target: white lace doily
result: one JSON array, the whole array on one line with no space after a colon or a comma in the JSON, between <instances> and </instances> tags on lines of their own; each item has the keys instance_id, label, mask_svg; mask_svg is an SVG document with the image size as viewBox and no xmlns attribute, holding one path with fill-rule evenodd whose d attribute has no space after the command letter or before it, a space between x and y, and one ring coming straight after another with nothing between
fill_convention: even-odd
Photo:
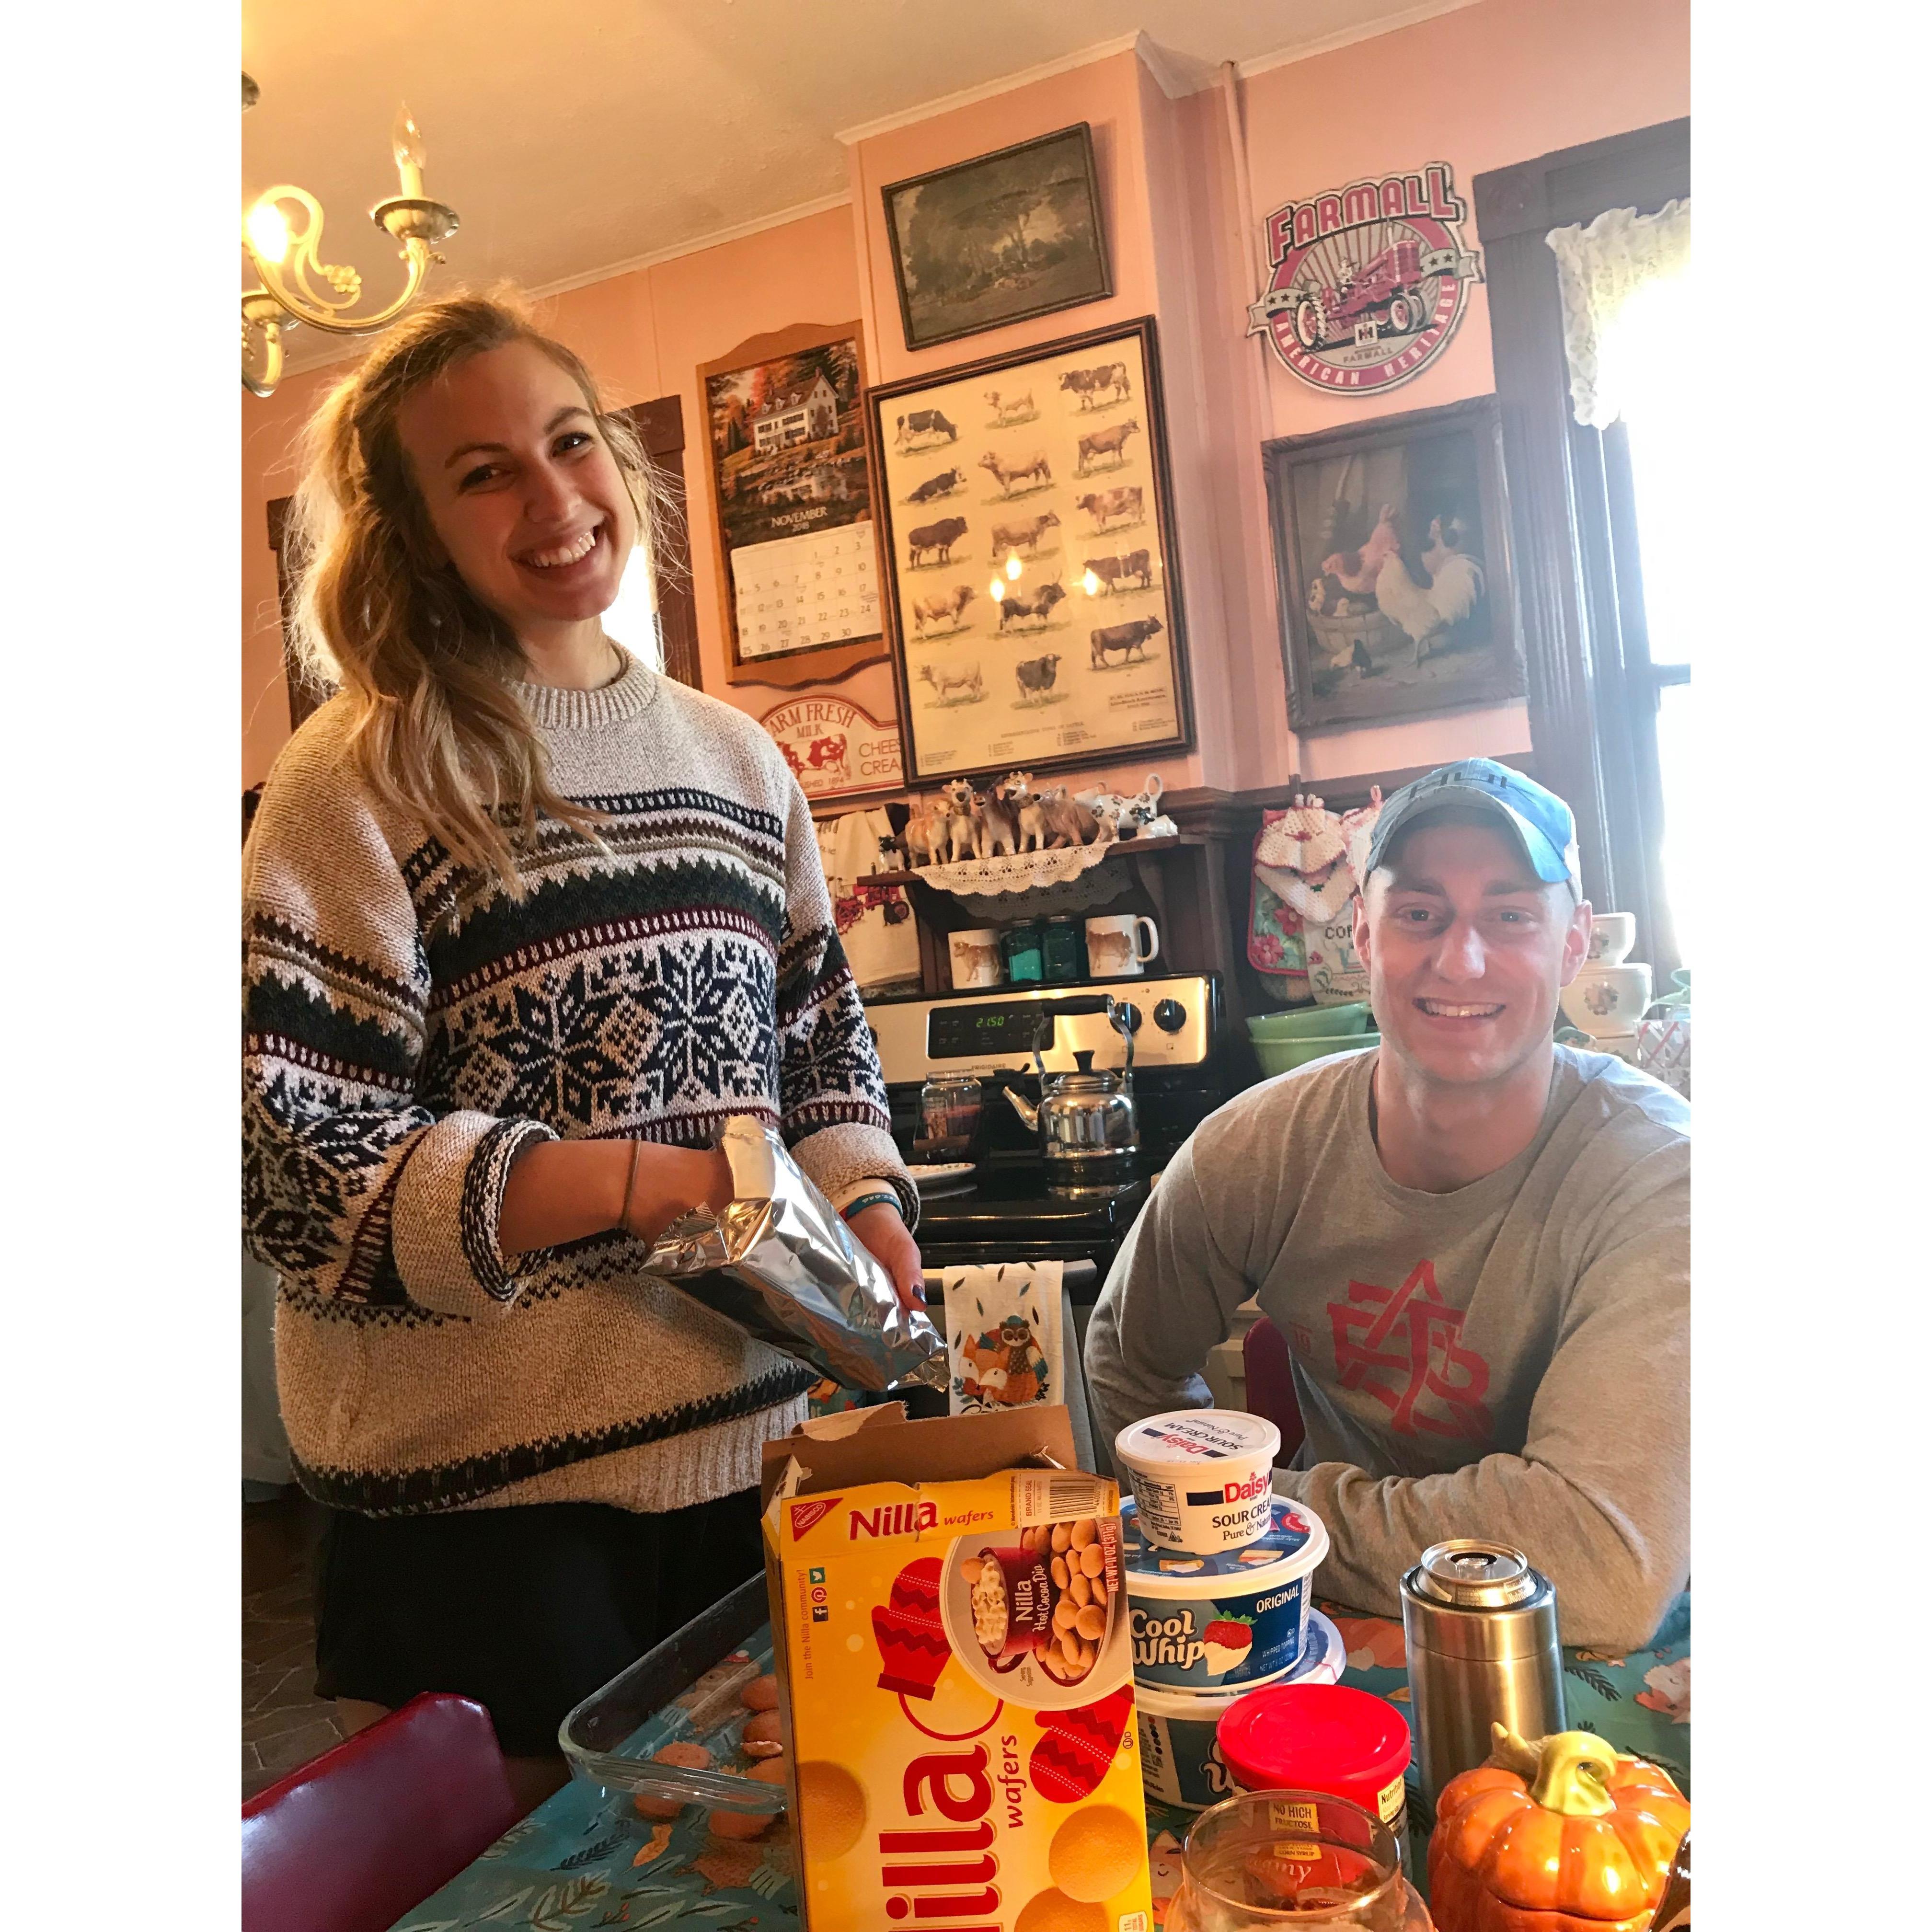
<instances>
[{"instance_id":1,"label":"white lace doily","mask_svg":"<svg viewBox=\"0 0 1932 1932\"><path fill-rule=\"evenodd\" d=\"M938 888L962 895L1000 896L1036 891L1042 887L1070 884L1114 853L1121 842L1110 841L1057 849L995 856L918 868L916 876Z\"/></svg>"}]
</instances>

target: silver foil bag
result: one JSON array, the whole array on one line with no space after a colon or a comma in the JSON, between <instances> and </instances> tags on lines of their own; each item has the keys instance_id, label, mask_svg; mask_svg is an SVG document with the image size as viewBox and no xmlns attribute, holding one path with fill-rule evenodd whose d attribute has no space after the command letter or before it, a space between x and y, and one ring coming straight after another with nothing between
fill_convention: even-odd
<instances>
[{"instance_id":1,"label":"silver foil bag","mask_svg":"<svg viewBox=\"0 0 1932 1932\"><path fill-rule=\"evenodd\" d=\"M945 1343L927 1314L902 1308L888 1272L853 1234L841 1215L791 1158L778 1135L751 1116L730 1120L721 1141L733 1170L735 1198L721 1210L696 1210L676 1220L650 1250L646 1267L760 1340L850 1388L879 1391L912 1383L943 1388L949 1380Z\"/></svg>"}]
</instances>

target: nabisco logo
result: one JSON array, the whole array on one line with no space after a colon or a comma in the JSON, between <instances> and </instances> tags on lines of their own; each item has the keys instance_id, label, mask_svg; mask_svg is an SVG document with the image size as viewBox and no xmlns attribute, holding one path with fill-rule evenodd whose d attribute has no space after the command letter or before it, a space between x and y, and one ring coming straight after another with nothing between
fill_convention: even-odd
<instances>
[{"instance_id":1,"label":"nabisco logo","mask_svg":"<svg viewBox=\"0 0 1932 1932\"><path fill-rule=\"evenodd\" d=\"M896 1504L867 1511L854 1509L849 1516L849 1537L855 1540L861 1537L890 1538L916 1534L938 1526L937 1504L927 1502Z\"/></svg>"},{"instance_id":2,"label":"nabisco logo","mask_svg":"<svg viewBox=\"0 0 1932 1932\"><path fill-rule=\"evenodd\" d=\"M790 1508L791 1531L795 1540L802 1538L843 1500L838 1496L814 1498L792 1503Z\"/></svg>"}]
</instances>

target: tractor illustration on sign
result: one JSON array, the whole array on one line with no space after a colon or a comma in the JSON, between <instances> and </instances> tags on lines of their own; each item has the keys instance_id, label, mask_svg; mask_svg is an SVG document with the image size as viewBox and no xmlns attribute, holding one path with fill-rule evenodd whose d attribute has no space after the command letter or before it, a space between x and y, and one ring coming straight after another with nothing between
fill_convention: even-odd
<instances>
[{"instance_id":1,"label":"tractor illustration on sign","mask_svg":"<svg viewBox=\"0 0 1932 1932\"><path fill-rule=\"evenodd\" d=\"M1364 324L1373 325L1373 334L1408 334L1426 326L1434 305L1424 297L1420 244L1413 238L1396 242L1358 266L1346 268L1335 286L1316 286L1302 296L1292 310L1294 333L1304 350L1314 352L1358 340Z\"/></svg>"}]
</instances>

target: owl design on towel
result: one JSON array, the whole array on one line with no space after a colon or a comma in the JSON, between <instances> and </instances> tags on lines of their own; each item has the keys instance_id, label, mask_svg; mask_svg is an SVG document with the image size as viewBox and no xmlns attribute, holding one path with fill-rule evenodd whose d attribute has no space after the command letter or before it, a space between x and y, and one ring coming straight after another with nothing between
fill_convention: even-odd
<instances>
[{"instance_id":1,"label":"owl design on towel","mask_svg":"<svg viewBox=\"0 0 1932 1932\"><path fill-rule=\"evenodd\" d=\"M962 1351L971 1369L962 1386L964 1395L984 1402L1012 1406L1024 1406L1046 1398L1048 1366L1031 1326L1023 1314L1007 1315L996 1329L989 1329L966 1342Z\"/></svg>"}]
</instances>

